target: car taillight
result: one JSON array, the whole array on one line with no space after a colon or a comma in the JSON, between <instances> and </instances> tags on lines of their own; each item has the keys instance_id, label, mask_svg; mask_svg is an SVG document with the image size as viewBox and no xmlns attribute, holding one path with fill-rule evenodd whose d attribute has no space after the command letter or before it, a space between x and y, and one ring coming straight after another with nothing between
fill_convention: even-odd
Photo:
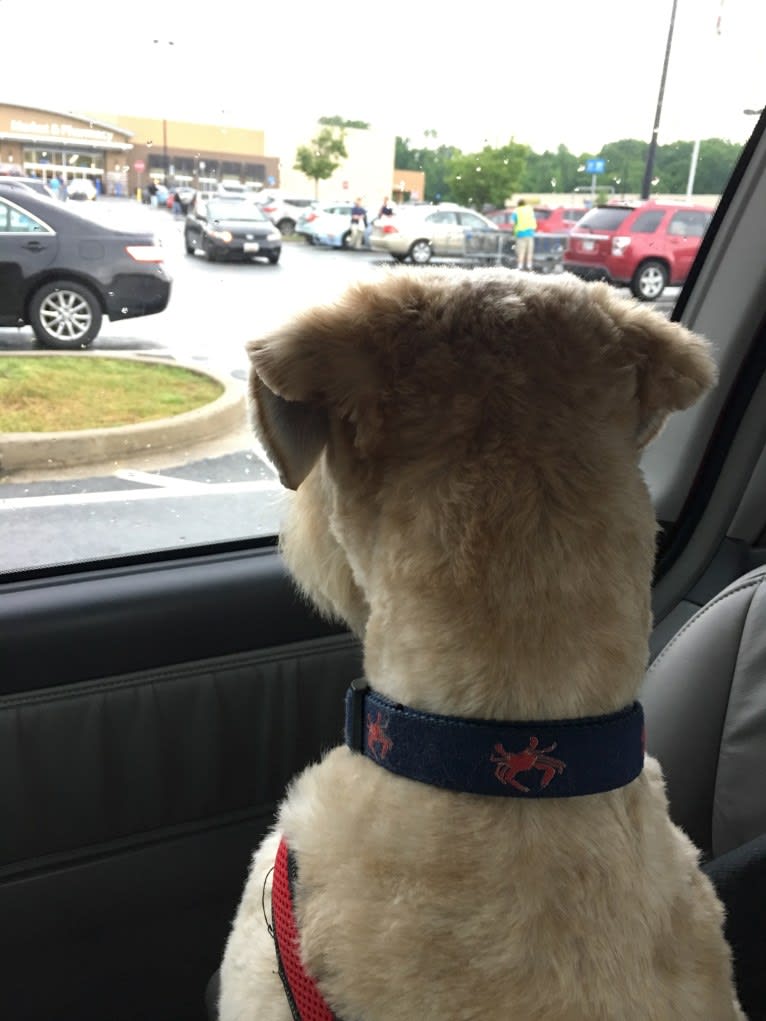
<instances>
[{"instance_id":1,"label":"car taillight","mask_svg":"<svg viewBox=\"0 0 766 1021\"><path fill-rule=\"evenodd\" d=\"M132 245L126 247L125 251L131 258L138 262L151 263L160 263L164 261L164 254L162 248L157 245Z\"/></svg>"},{"instance_id":2,"label":"car taillight","mask_svg":"<svg viewBox=\"0 0 766 1021\"><path fill-rule=\"evenodd\" d=\"M277 207L274 205L265 205L261 207L264 213L269 214L274 213Z\"/></svg>"},{"instance_id":3,"label":"car taillight","mask_svg":"<svg viewBox=\"0 0 766 1021\"><path fill-rule=\"evenodd\" d=\"M387 224L382 227L382 234L389 234L398 233L398 229L392 224Z\"/></svg>"},{"instance_id":4,"label":"car taillight","mask_svg":"<svg viewBox=\"0 0 766 1021\"><path fill-rule=\"evenodd\" d=\"M308 223L318 218L318 214L313 212L312 212L305 215L305 222Z\"/></svg>"},{"instance_id":5,"label":"car taillight","mask_svg":"<svg viewBox=\"0 0 766 1021\"><path fill-rule=\"evenodd\" d=\"M615 236L612 240L612 254L615 256L622 256L631 243L631 238L628 236Z\"/></svg>"}]
</instances>

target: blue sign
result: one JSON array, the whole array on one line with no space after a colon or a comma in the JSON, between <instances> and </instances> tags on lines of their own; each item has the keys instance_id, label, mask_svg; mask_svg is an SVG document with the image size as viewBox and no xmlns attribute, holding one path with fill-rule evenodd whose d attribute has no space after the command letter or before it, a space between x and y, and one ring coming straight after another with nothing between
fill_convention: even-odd
<instances>
[{"instance_id":1,"label":"blue sign","mask_svg":"<svg viewBox=\"0 0 766 1021\"><path fill-rule=\"evenodd\" d=\"M585 166L586 172L592 174L599 174L605 172L605 161L603 158L587 159Z\"/></svg>"},{"instance_id":2,"label":"blue sign","mask_svg":"<svg viewBox=\"0 0 766 1021\"><path fill-rule=\"evenodd\" d=\"M276 180L274 176L269 175L267 181L268 185L270 186L274 186L276 182Z\"/></svg>"}]
</instances>

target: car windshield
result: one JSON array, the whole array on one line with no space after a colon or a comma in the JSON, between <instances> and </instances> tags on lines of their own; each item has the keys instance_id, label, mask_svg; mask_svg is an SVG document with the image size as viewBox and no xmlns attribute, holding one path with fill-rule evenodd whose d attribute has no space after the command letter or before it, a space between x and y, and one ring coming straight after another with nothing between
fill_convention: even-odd
<instances>
[{"instance_id":1,"label":"car windshield","mask_svg":"<svg viewBox=\"0 0 766 1021\"><path fill-rule=\"evenodd\" d=\"M211 201L207 204L208 217L213 220L222 220L248 222L263 222L269 220L258 205L245 201L234 201L219 200Z\"/></svg>"},{"instance_id":2,"label":"car windshield","mask_svg":"<svg viewBox=\"0 0 766 1021\"><path fill-rule=\"evenodd\" d=\"M99 226L98 239L76 250L19 248L0 236L0 349L0 385L0 510L0 571L55 570L120 558L179 556L182 551L274 542L286 503L278 472L255 440L248 410L249 342L362 280L373 280L399 266L532 271L542 277L574 273L598 278L671 316L715 211L762 108L762 47L766 32L766 5L752 0L656 0L647 16L631 19L629 47L623 19L587 17L567 0L544 0L520 17L515 7L476 0L456 54L447 32L436 32L430 5L413 5L404 15L374 0L354 12L362 27L350 29L348 5L335 0L312 6L287 3L285 21L294 34L253 43L251 6L235 2L224 33L186 9L138 0L119 18L40 18L39 5L5 0L2 8L3 95L0 101L0 175L31 178L51 191L48 200ZM55 417L8 412L17 369L54 352L56 364L109 358L178 365L209 376L218 398L205 407L206 432L198 433L196 408L169 398L158 378L155 406L122 408L119 388L93 402L86 427L62 386ZM618 232L632 210L649 201L690 214L664 220L653 234L630 233L630 245L607 252L597 233ZM678 254L678 265L655 264L643 275L631 261L646 238ZM141 246L100 247L116 226L146 240ZM539 21L547 26L544 52L534 46ZM514 39L510 71L500 39ZM115 440L115 424L128 429L130 445ZM465 103L466 91L477 87L482 101ZM12 400L29 409L28 396L19 391Z\"/></svg>"}]
</instances>

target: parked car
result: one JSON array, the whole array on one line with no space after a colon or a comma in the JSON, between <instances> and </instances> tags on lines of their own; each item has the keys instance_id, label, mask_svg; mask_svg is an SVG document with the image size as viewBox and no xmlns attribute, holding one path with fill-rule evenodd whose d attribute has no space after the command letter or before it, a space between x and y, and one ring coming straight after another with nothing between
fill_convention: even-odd
<instances>
[{"instance_id":1,"label":"parked car","mask_svg":"<svg viewBox=\"0 0 766 1021\"><path fill-rule=\"evenodd\" d=\"M351 211L354 203L346 201L317 207L311 207L300 218L296 227L296 233L302 233L304 237L315 243L341 248L347 247L351 231Z\"/></svg>"},{"instance_id":2,"label":"parked car","mask_svg":"<svg viewBox=\"0 0 766 1021\"><path fill-rule=\"evenodd\" d=\"M209 261L234 257L248 259L265 258L273 265L278 262L281 254L282 236L262 209L247 195L227 196L219 195L209 200L196 200L187 213L184 229L184 241L187 254L193 255L200 250Z\"/></svg>"},{"instance_id":3,"label":"parked car","mask_svg":"<svg viewBox=\"0 0 766 1021\"><path fill-rule=\"evenodd\" d=\"M538 233L568 233L584 215L588 211L583 207L561 206L555 207L535 206L534 210ZM513 209L509 208L486 213L487 217L502 230L513 230L512 216Z\"/></svg>"},{"instance_id":4,"label":"parked car","mask_svg":"<svg viewBox=\"0 0 766 1021\"><path fill-rule=\"evenodd\" d=\"M637 205L612 203L589 210L569 235L563 258L563 268L585 279L603 279L615 284L629 286L634 296L640 300L651 301L660 297L666 286L684 284L713 214L713 209L699 205L646 202Z\"/></svg>"},{"instance_id":5,"label":"parked car","mask_svg":"<svg viewBox=\"0 0 766 1021\"><path fill-rule=\"evenodd\" d=\"M318 205L318 200L270 190L254 193L253 198L277 227L283 235L289 235L293 233L302 214L308 209Z\"/></svg>"},{"instance_id":6,"label":"parked car","mask_svg":"<svg viewBox=\"0 0 766 1021\"><path fill-rule=\"evenodd\" d=\"M17 188L26 191L31 191L49 198L55 198L54 193L44 180L40 178L6 175L0 176L0 184L9 188Z\"/></svg>"},{"instance_id":7,"label":"parked car","mask_svg":"<svg viewBox=\"0 0 766 1021\"><path fill-rule=\"evenodd\" d=\"M444 203L436 206L426 205L401 206L393 216L380 218L374 223L370 236L370 246L373 251L389 254L396 262L408 259L417 264L426 264L434 257L461 257L465 251L466 236L472 232L498 231L498 226L486 217L474 211L457 205Z\"/></svg>"},{"instance_id":8,"label":"parked car","mask_svg":"<svg viewBox=\"0 0 766 1021\"><path fill-rule=\"evenodd\" d=\"M105 314L111 321L155 314L167 307L172 283L163 266L163 252L152 234L120 231L101 225L39 195L0 183L0 326L31 325L38 341L49 348L80 349L89 346L98 334Z\"/></svg>"},{"instance_id":9,"label":"parked car","mask_svg":"<svg viewBox=\"0 0 766 1021\"><path fill-rule=\"evenodd\" d=\"M97 197L97 190L93 182L86 178L76 178L67 182L66 189L68 198L78 200L94 201Z\"/></svg>"}]
</instances>

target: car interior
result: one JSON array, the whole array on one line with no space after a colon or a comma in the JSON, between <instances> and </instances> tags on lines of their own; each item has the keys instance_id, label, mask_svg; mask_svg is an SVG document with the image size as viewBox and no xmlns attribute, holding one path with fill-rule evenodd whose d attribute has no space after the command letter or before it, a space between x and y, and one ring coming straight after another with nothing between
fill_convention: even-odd
<instances>
[{"instance_id":1,"label":"car interior","mask_svg":"<svg viewBox=\"0 0 766 1021\"><path fill-rule=\"evenodd\" d=\"M293 589L274 536L164 553L4 574L0 594L0 952L3 1016L31 1021L204 1020L206 987L218 967L253 850L268 829L291 777L342 739L344 691L362 672L360 646L347 631L318 617ZM762 778L766 773L766 272L762 243L766 224L766 123L762 115L711 224L672 316L713 340L720 376L718 387L695 408L674 417L647 450L643 465L659 521L651 660L642 696L647 719L647 748L663 764L673 817L694 839L707 862L766 834ZM766 1017L766 985L755 969L736 976L748 1018Z\"/></svg>"}]
</instances>

